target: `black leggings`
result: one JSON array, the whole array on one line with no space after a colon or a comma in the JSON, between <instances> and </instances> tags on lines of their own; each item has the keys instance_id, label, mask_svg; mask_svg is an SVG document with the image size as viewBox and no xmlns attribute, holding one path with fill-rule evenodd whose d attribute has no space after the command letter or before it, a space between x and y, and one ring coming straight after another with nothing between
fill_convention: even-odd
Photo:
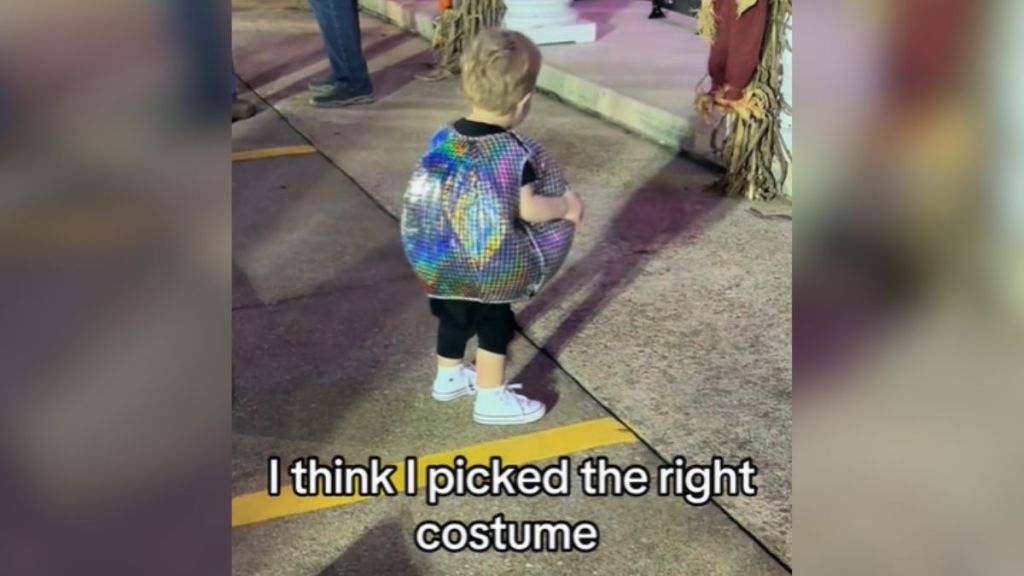
<instances>
[{"instance_id":1,"label":"black leggings","mask_svg":"<svg viewBox=\"0 0 1024 576\"><path fill-rule=\"evenodd\" d=\"M478 336L478 348L495 354L506 355L516 327L514 315L509 304L487 304L469 301L436 299L430 298L431 313L439 319L437 342L437 352L439 356L450 359L463 359L468 341L475 335Z\"/></svg>"}]
</instances>

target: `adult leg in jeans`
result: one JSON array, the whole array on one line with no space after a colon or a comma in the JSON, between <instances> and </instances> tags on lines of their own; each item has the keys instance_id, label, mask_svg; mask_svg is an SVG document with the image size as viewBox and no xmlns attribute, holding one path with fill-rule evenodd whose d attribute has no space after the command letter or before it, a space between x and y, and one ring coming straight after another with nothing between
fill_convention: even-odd
<instances>
[{"instance_id":1,"label":"adult leg in jeans","mask_svg":"<svg viewBox=\"0 0 1024 576\"><path fill-rule=\"evenodd\" d=\"M335 82L333 88L313 97L312 101L314 105L331 107L371 102L373 90L370 81L366 63L362 53L357 0L309 0L320 26Z\"/></svg>"},{"instance_id":2,"label":"adult leg in jeans","mask_svg":"<svg viewBox=\"0 0 1024 576\"><path fill-rule=\"evenodd\" d=\"M308 0L320 29L331 70L327 76L310 82L310 88L316 90L331 89L337 84L348 86L348 79L347 70L344 64L344 58L340 51L340 44L337 40L338 32L335 26L330 7L331 0Z\"/></svg>"}]
</instances>

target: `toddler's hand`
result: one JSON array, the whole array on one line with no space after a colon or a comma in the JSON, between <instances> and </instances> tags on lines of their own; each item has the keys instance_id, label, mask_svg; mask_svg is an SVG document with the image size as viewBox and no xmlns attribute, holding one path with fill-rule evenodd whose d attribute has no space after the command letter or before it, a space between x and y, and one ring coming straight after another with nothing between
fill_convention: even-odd
<instances>
[{"instance_id":1,"label":"toddler's hand","mask_svg":"<svg viewBox=\"0 0 1024 576\"><path fill-rule=\"evenodd\" d=\"M584 211L584 207L582 202L576 194L570 190L566 192L564 196L568 204L568 209L564 219L571 221L577 226L579 226L583 219Z\"/></svg>"}]
</instances>

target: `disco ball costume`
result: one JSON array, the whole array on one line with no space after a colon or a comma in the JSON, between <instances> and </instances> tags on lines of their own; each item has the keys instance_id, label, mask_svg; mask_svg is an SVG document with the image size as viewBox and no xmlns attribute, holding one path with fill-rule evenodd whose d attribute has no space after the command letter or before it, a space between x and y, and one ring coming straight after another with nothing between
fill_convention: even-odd
<instances>
[{"instance_id":1,"label":"disco ball costume","mask_svg":"<svg viewBox=\"0 0 1024 576\"><path fill-rule=\"evenodd\" d=\"M494 303L510 303L531 298L562 266L571 246L575 228L571 221L561 220L532 225L518 218L521 177L526 161L531 162L538 178L533 184L535 193L544 196L561 196L569 189L564 174L539 144L512 131L479 137L461 135L450 125L434 133L427 151L422 157L405 193L401 223L401 234L404 251L415 273L431 297Z\"/></svg>"}]
</instances>

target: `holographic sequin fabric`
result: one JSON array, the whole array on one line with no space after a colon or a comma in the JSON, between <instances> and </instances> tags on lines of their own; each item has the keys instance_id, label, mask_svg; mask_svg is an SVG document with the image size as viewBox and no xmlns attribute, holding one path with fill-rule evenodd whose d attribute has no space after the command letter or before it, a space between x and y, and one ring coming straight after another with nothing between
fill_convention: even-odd
<instances>
[{"instance_id":1,"label":"holographic sequin fabric","mask_svg":"<svg viewBox=\"0 0 1024 576\"><path fill-rule=\"evenodd\" d=\"M537 193L549 196L563 195L568 188L563 173L538 144L511 132L479 137L462 136L449 125L434 135L406 190L401 221L401 235L405 253L416 274L431 296L494 303L512 302L532 297L560 268L571 246L575 226L564 220L534 226L517 218L522 169L528 159L532 162L538 178L534 185Z\"/></svg>"}]
</instances>

